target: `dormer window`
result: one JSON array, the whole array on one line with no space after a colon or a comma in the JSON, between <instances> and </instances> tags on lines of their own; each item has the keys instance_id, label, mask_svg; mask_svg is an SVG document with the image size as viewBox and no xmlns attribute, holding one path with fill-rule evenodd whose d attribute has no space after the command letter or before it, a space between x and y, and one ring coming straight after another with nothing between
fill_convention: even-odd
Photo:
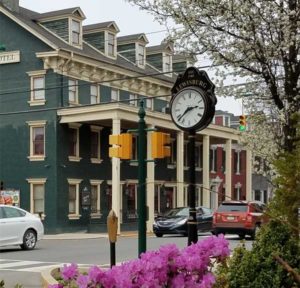
<instances>
[{"instance_id":1,"label":"dormer window","mask_svg":"<svg viewBox=\"0 0 300 288\"><path fill-rule=\"evenodd\" d=\"M80 22L72 19L71 25L72 43L74 45L80 45Z\"/></svg>"},{"instance_id":2,"label":"dormer window","mask_svg":"<svg viewBox=\"0 0 300 288\"><path fill-rule=\"evenodd\" d=\"M108 32L108 36L107 36L108 38L107 40L108 44L107 49L108 56L115 56L115 34L111 33Z\"/></svg>"},{"instance_id":3,"label":"dormer window","mask_svg":"<svg viewBox=\"0 0 300 288\"><path fill-rule=\"evenodd\" d=\"M79 7L74 7L76 8L72 8L54 11L39 14L33 19L36 21L48 30L53 33L64 41L70 45L74 45L78 48L81 48L82 42L82 22L85 18L85 15Z\"/></svg>"},{"instance_id":4,"label":"dormer window","mask_svg":"<svg viewBox=\"0 0 300 288\"><path fill-rule=\"evenodd\" d=\"M145 46L144 46L140 44L138 44L137 55L137 65L140 66L144 66L145 64Z\"/></svg>"}]
</instances>

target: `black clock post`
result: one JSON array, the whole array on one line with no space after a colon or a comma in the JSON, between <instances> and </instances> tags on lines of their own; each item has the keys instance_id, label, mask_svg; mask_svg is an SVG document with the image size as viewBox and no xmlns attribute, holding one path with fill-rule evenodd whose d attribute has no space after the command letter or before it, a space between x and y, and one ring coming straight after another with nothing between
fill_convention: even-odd
<instances>
[{"instance_id":1,"label":"black clock post","mask_svg":"<svg viewBox=\"0 0 300 288\"><path fill-rule=\"evenodd\" d=\"M171 91L172 93L172 97L170 105L171 111L171 118L175 125L180 129L188 132L188 163L189 167L188 182L188 196L189 216L187 224L188 228L188 245L198 242L198 236L196 208L196 183L195 160L195 144L196 132L205 129L211 122L215 113L215 106L217 102L214 92L215 87L208 77L205 71L200 71L194 67L188 67L183 75L179 75Z\"/></svg>"},{"instance_id":2,"label":"black clock post","mask_svg":"<svg viewBox=\"0 0 300 288\"><path fill-rule=\"evenodd\" d=\"M188 149L189 153L188 157L189 169L189 176L188 195L189 215L188 224L187 222L188 228L188 245L192 245L190 244L195 243L198 241L198 235L197 222L195 202L196 202L196 191L195 187L196 183L195 170L195 141L196 131L194 130L190 130L188 136Z\"/></svg>"}]
</instances>

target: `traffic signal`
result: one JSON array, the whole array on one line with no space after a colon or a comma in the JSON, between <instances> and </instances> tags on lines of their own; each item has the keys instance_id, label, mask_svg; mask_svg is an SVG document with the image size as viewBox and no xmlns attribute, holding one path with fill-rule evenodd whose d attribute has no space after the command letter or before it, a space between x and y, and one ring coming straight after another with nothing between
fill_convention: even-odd
<instances>
[{"instance_id":1,"label":"traffic signal","mask_svg":"<svg viewBox=\"0 0 300 288\"><path fill-rule=\"evenodd\" d=\"M109 157L114 157L122 159L131 159L132 157L132 134L128 133L122 133L124 134L114 135L109 135L109 144L112 145L116 145L119 147L110 147L109 150Z\"/></svg>"},{"instance_id":2,"label":"traffic signal","mask_svg":"<svg viewBox=\"0 0 300 288\"><path fill-rule=\"evenodd\" d=\"M246 117L245 115L241 115L239 118L239 130L241 131L245 131L246 129Z\"/></svg>"},{"instance_id":3,"label":"traffic signal","mask_svg":"<svg viewBox=\"0 0 300 288\"><path fill-rule=\"evenodd\" d=\"M153 132L151 135L151 143L152 151L151 149L152 158L161 158L170 157L171 153L170 142L171 144L170 134L159 132Z\"/></svg>"}]
</instances>

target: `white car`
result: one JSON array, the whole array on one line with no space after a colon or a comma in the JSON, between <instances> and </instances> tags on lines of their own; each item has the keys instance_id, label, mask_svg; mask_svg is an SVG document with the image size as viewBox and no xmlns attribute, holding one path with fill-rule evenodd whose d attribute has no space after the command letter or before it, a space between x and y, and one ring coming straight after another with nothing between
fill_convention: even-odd
<instances>
[{"instance_id":1,"label":"white car","mask_svg":"<svg viewBox=\"0 0 300 288\"><path fill-rule=\"evenodd\" d=\"M44 227L39 217L28 212L20 208L14 206L4 205L0 204L0 247L14 245L20 245L22 249L27 250L31 250L35 247L38 240L42 239L44 232Z\"/></svg>"}]
</instances>

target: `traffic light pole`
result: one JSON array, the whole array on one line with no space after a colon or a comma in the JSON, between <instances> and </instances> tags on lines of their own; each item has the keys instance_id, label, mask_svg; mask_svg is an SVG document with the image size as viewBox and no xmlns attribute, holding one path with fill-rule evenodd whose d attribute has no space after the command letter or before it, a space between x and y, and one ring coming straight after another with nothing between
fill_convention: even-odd
<instances>
[{"instance_id":1,"label":"traffic light pole","mask_svg":"<svg viewBox=\"0 0 300 288\"><path fill-rule=\"evenodd\" d=\"M146 126L144 118L145 116L144 102L142 99L139 103L139 109L138 114L139 118L138 127L138 183L138 196L137 194L138 205L137 210L138 208L138 257L142 253L146 251L146 144L147 146L146 139Z\"/></svg>"},{"instance_id":2,"label":"traffic light pole","mask_svg":"<svg viewBox=\"0 0 300 288\"><path fill-rule=\"evenodd\" d=\"M196 214L196 209L195 204L196 200L195 185L196 184L195 177L195 139L196 131L194 130L190 130L189 133L188 137L189 141L188 143L189 151L189 182L188 189L189 217L187 225L188 225L188 245L191 245L192 243L196 243L198 240L197 221Z\"/></svg>"}]
</instances>

